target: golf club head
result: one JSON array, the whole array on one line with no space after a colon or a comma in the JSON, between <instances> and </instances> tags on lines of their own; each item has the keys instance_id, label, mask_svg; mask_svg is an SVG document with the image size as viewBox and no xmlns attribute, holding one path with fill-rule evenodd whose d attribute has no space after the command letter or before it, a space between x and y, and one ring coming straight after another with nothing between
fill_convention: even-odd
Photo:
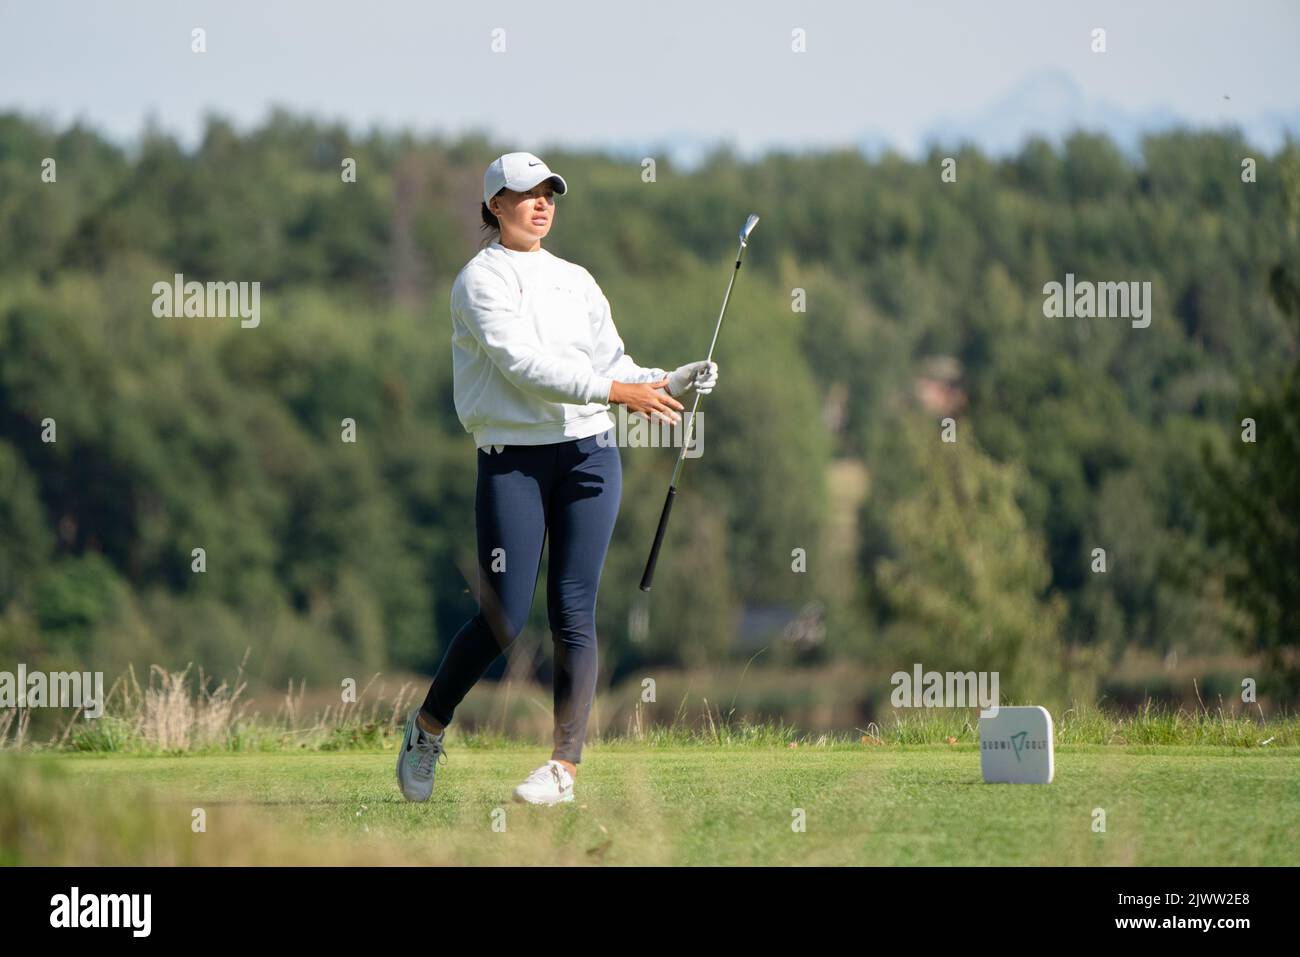
<instances>
[{"instance_id":1,"label":"golf club head","mask_svg":"<svg viewBox=\"0 0 1300 957\"><path fill-rule=\"evenodd\" d=\"M740 232L739 236L742 243L748 242L746 241L759 220L759 216L750 214Z\"/></svg>"}]
</instances>

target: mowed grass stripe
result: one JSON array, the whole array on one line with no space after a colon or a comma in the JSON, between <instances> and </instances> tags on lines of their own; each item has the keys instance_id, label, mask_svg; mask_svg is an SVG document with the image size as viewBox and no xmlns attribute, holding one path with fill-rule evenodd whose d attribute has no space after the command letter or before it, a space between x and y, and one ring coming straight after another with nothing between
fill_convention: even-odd
<instances>
[{"instance_id":1,"label":"mowed grass stripe","mask_svg":"<svg viewBox=\"0 0 1300 957\"><path fill-rule=\"evenodd\" d=\"M1180 746L1071 746L1057 750L1057 780L1050 786L983 785L977 749L968 745L870 746L859 748L644 748L622 745L585 752L574 803L545 809L511 803L511 789L547 756L538 746L450 751L430 803L410 804L395 790L393 752L317 752L165 757L65 755L38 759L55 765L86 816L102 801L127 801L141 787L178 816L177 840L186 841L190 809L203 806L210 813L208 839L219 841L222 817L235 810L256 815L285 842L342 841L393 863L686 865L801 864L1047 865L1291 864L1300 850L1300 750ZM1106 810L1106 833L1092 832L1092 810ZM806 833L791 830L795 807L806 812ZM505 832L492 831L493 813L504 814Z\"/></svg>"}]
</instances>

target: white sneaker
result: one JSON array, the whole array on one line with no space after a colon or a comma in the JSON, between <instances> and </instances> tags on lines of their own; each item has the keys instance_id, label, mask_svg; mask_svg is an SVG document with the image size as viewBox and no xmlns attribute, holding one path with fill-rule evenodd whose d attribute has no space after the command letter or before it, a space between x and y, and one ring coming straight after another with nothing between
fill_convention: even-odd
<instances>
[{"instance_id":1,"label":"white sneaker","mask_svg":"<svg viewBox=\"0 0 1300 957\"><path fill-rule=\"evenodd\" d=\"M430 796L433 788L436 763L440 757L445 764L446 757L443 745L446 730L436 736L430 735L421 728L416 719L418 709L409 714L402 742L399 746L397 760L397 777L402 794L410 801L426 801Z\"/></svg>"},{"instance_id":2,"label":"white sneaker","mask_svg":"<svg viewBox=\"0 0 1300 957\"><path fill-rule=\"evenodd\" d=\"M574 797L574 779L568 770L558 761L552 759L534 771L514 791L514 800L535 804L553 805L558 803L572 801Z\"/></svg>"}]
</instances>

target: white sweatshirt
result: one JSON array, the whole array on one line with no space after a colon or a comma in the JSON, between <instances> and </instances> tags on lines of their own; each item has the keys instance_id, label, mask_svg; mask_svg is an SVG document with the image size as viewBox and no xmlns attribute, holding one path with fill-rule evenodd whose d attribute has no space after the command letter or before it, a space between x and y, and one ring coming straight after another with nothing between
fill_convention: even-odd
<instances>
[{"instance_id":1,"label":"white sweatshirt","mask_svg":"<svg viewBox=\"0 0 1300 957\"><path fill-rule=\"evenodd\" d=\"M457 415L480 449L499 451L504 444L538 445L591 436L615 427L607 408L612 382L653 382L668 376L664 369L639 367L626 352L613 322L610 306L591 274L583 267L560 258L543 249L521 253L494 242L477 253L456 276L450 295L454 392Z\"/></svg>"}]
</instances>

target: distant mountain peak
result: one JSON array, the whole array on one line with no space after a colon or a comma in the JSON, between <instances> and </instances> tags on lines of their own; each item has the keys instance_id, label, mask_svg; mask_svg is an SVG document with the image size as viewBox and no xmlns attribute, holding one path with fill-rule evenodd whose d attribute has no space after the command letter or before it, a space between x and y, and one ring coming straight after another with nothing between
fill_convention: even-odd
<instances>
[{"instance_id":1,"label":"distant mountain peak","mask_svg":"<svg viewBox=\"0 0 1300 957\"><path fill-rule=\"evenodd\" d=\"M1064 115L1073 116L1081 114L1086 109L1086 96L1071 76L1060 70L1045 70L1030 75L993 103L988 112L1029 117L1053 118Z\"/></svg>"},{"instance_id":2,"label":"distant mountain peak","mask_svg":"<svg viewBox=\"0 0 1300 957\"><path fill-rule=\"evenodd\" d=\"M982 109L959 115L943 115L924 127L913 142L913 156L923 153L931 146L950 148L966 143L976 144L986 153L999 156L1017 152L1026 140L1034 135L1058 143L1076 129L1105 133L1122 151L1136 156L1143 135L1179 127L1195 129L1218 128L1229 124L1190 121L1164 105L1131 111L1106 100L1089 96L1084 87L1069 74L1061 69L1046 69L1028 74ZM1266 149L1277 149L1288 135L1300 129L1300 113L1282 114L1276 113L1243 118L1231 124L1240 128L1247 139ZM859 142L865 154L879 149L878 136L863 134Z\"/></svg>"}]
</instances>

